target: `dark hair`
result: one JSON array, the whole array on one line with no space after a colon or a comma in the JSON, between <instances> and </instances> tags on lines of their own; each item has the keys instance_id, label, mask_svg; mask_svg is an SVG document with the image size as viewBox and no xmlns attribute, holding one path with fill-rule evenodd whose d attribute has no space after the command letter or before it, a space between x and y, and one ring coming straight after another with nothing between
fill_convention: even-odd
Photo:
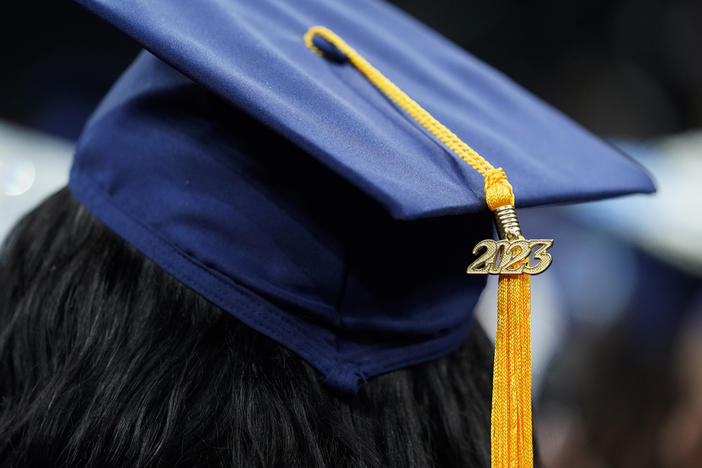
<instances>
[{"instance_id":1,"label":"dark hair","mask_svg":"<svg viewBox=\"0 0 702 468\"><path fill-rule=\"evenodd\" d=\"M64 188L18 223L0 253L0 464L4 467L50 466L209 467L488 467L489 459L492 346L477 322L459 351L434 361L373 378L353 398L336 394L319 382L317 373L298 356L251 329L176 281L94 218Z\"/></svg>"}]
</instances>

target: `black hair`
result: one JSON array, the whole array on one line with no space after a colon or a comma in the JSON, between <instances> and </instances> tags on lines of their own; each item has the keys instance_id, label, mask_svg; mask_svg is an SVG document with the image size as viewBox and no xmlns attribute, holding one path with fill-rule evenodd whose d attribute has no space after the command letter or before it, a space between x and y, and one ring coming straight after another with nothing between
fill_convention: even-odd
<instances>
[{"instance_id":1,"label":"black hair","mask_svg":"<svg viewBox=\"0 0 702 468\"><path fill-rule=\"evenodd\" d=\"M489 467L492 346L477 321L459 350L438 360L373 378L353 397L336 394L320 382L317 372L291 351L249 328L171 277L98 221L63 188L19 222L0 251L0 467L61 466L134 467Z\"/></svg>"}]
</instances>

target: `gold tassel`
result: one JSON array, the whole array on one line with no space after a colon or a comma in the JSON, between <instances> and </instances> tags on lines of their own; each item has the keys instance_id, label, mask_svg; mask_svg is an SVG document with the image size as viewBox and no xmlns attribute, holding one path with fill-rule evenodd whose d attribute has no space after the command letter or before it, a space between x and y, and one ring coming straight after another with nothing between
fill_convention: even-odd
<instances>
[{"instance_id":1,"label":"gold tassel","mask_svg":"<svg viewBox=\"0 0 702 468\"><path fill-rule=\"evenodd\" d=\"M501 274L498 281L497 320L493 380L491 428L491 459L493 468L513 467L520 468L533 468L532 422L531 407L531 359L530 326L530 275L526 274L515 275ZM487 205L493 211L501 207L514 205L514 193L503 170L498 168L489 172L485 179L485 192Z\"/></svg>"},{"instance_id":2,"label":"gold tassel","mask_svg":"<svg viewBox=\"0 0 702 468\"><path fill-rule=\"evenodd\" d=\"M497 327L495 342L491 430L491 451L492 467L533 467L531 397L530 309L530 280L528 274L520 275L501 275L498 280Z\"/></svg>"}]
</instances>

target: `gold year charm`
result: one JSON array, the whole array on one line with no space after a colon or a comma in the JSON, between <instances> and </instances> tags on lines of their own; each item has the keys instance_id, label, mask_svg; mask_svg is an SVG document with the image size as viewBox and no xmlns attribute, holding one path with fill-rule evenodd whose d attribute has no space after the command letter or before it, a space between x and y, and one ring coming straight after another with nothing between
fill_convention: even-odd
<instances>
[{"instance_id":1,"label":"gold year charm","mask_svg":"<svg viewBox=\"0 0 702 468\"><path fill-rule=\"evenodd\" d=\"M521 230L514 207L510 205L497 208L494 212L497 230L501 240L486 239L476 244L473 250L473 255L480 255L477 259L467 267L467 274L526 274L535 275L543 272L551 265L552 257L548 251L553 246L554 239L537 239L527 240L522 237ZM533 266L528 262L532 256L537 263Z\"/></svg>"},{"instance_id":2,"label":"gold year charm","mask_svg":"<svg viewBox=\"0 0 702 468\"><path fill-rule=\"evenodd\" d=\"M520 274L524 273L534 275L541 273L549 267L552 261L552 256L547 252L553 245L553 239L514 240L512 241L487 239L477 243L473 250L473 255L478 255L479 251L485 250L475 261L468 266L467 274ZM539 261L535 266L529 265L529 259L533 252L533 259Z\"/></svg>"}]
</instances>

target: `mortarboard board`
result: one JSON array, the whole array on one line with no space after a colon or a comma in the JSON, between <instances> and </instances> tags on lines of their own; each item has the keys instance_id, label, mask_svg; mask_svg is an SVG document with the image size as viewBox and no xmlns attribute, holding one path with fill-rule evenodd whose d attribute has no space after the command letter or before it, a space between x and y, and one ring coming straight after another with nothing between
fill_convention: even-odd
<instances>
[{"instance_id":1,"label":"mortarboard board","mask_svg":"<svg viewBox=\"0 0 702 468\"><path fill-rule=\"evenodd\" d=\"M116 84L89 121L78 144L69 186L76 197L97 217L174 277L256 330L290 348L319 370L327 384L351 393L368 377L442 356L457 348L472 323L472 311L484 284L484 277L464 275L474 244L490 235L490 218L486 206L483 175L456 156L439 136L450 133L507 172L520 206L594 199L628 193L653 191L653 184L639 166L472 56L389 5L373 2L199 2L166 0L78 0L141 43L146 49ZM394 100L357 70L350 52L366 59L414 101ZM402 102L414 103L446 127L419 124ZM322 23L346 42L324 29L309 30Z\"/></svg>"}]
</instances>

